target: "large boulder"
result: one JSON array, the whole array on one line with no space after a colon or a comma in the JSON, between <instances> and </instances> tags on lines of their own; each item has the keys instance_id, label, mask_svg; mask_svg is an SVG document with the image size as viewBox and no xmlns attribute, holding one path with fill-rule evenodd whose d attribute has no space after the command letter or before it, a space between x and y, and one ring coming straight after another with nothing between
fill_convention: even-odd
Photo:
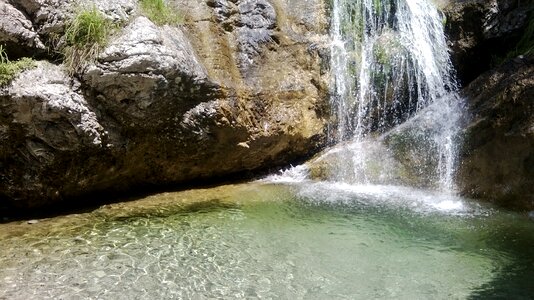
<instances>
[{"instance_id":1,"label":"large boulder","mask_svg":"<svg viewBox=\"0 0 534 300\"><path fill-rule=\"evenodd\" d=\"M16 206L39 205L54 199L61 199L65 189L72 189L71 183L85 179L78 172L84 172L84 167L93 168L98 161L96 154L102 151L105 132L93 110L79 91L79 83L71 80L61 68L46 62L41 62L33 69L26 71L13 81L9 87L0 90L0 194Z\"/></svg>"},{"instance_id":2,"label":"large boulder","mask_svg":"<svg viewBox=\"0 0 534 300\"><path fill-rule=\"evenodd\" d=\"M529 209L534 209L534 58L523 57L514 59L494 70L483 75L470 84L463 92L467 102L468 117L465 121L465 142L462 161L459 174L459 184L463 193L475 198L487 199L504 206Z\"/></svg>"},{"instance_id":3,"label":"large boulder","mask_svg":"<svg viewBox=\"0 0 534 300\"><path fill-rule=\"evenodd\" d=\"M187 182L201 184L203 180L228 177L285 164L311 154L324 144L328 90L325 65L327 25L325 4L319 0L308 1L307 6L283 0L261 1L180 1L168 1L173 8L179 7L186 23L178 26L157 26L143 16L134 16L101 52L95 61L71 77L59 66L41 61L35 69L26 71L8 85L0 89L0 200L18 208L40 207L63 201L75 202L88 195L101 192L107 194ZM128 9L130 1L95 1L96 5L111 18L134 13L138 8ZM35 28L54 31L51 20ZM57 16L69 15L69 10L51 14ZM44 7L33 8L36 17ZM113 4L122 9L105 9Z\"/></svg>"}]
</instances>

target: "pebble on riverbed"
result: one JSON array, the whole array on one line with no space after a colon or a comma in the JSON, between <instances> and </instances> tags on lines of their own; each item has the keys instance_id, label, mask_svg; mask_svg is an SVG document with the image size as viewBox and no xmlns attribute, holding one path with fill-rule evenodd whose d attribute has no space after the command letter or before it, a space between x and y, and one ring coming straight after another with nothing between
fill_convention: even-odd
<instances>
[{"instance_id":1,"label":"pebble on riverbed","mask_svg":"<svg viewBox=\"0 0 534 300\"><path fill-rule=\"evenodd\" d=\"M31 224L30 225L39 223L39 221L37 220L31 220L27 221L27 224Z\"/></svg>"}]
</instances>

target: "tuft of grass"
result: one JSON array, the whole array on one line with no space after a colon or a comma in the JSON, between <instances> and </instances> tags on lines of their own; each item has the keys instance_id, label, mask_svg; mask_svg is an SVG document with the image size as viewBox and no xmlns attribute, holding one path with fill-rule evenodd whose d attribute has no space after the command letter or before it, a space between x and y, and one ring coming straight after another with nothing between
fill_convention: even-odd
<instances>
[{"instance_id":1,"label":"tuft of grass","mask_svg":"<svg viewBox=\"0 0 534 300\"><path fill-rule=\"evenodd\" d=\"M71 75L78 72L82 71L87 64L94 61L103 47L107 44L109 36L115 28L110 20L107 19L95 6L90 9L83 9L79 11L67 25L64 37L65 45L63 49L64 61L67 70Z\"/></svg>"},{"instance_id":2,"label":"tuft of grass","mask_svg":"<svg viewBox=\"0 0 534 300\"><path fill-rule=\"evenodd\" d=\"M28 69L35 67L35 62L33 59L26 57L20 59L16 61L10 61L4 48L1 44L0 46L0 86L3 86L7 84L17 76L21 72Z\"/></svg>"},{"instance_id":3,"label":"tuft of grass","mask_svg":"<svg viewBox=\"0 0 534 300\"><path fill-rule=\"evenodd\" d=\"M140 6L143 13L146 16L154 23L161 26L166 24L171 25L176 25L182 23L183 19L181 15L170 7L168 5L164 0L140 0Z\"/></svg>"}]
</instances>

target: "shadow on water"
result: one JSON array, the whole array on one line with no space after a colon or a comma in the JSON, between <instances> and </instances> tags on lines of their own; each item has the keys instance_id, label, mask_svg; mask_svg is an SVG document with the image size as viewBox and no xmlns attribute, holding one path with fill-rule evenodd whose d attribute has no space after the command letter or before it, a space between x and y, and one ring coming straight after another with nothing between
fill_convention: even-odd
<instances>
[{"instance_id":1,"label":"shadow on water","mask_svg":"<svg viewBox=\"0 0 534 300\"><path fill-rule=\"evenodd\" d=\"M229 176L226 178L216 178L199 182L195 181L165 185L140 185L128 191L100 191L91 193L75 198L68 198L56 203L51 204L44 207L29 208L17 207L5 198L0 195L0 224L25 220L50 218L73 214L88 213L92 212L106 205L133 202L150 196L168 192L177 192L189 190L212 188L229 184L238 184L246 182L253 176L246 177L246 175L240 174ZM258 174L264 175L263 171Z\"/></svg>"},{"instance_id":2,"label":"shadow on water","mask_svg":"<svg viewBox=\"0 0 534 300\"><path fill-rule=\"evenodd\" d=\"M500 224L489 224L496 225L495 229L488 233L487 240L494 242L491 246L510 258L509 263L501 268L496 270L492 280L484 284L472 292L468 299L474 300L491 299L534 299L534 223L530 222L517 222L514 220L506 220ZM518 215L514 218L521 218Z\"/></svg>"},{"instance_id":3,"label":"shadow on water","mask_svg":"<svg viewBox=\"0 0 534 300\"><path fill-rule=\"evenodd\" d=\"M128 212L126 216L121 215L122 211L118 210L118 215L108 217L106 221L125 221L136 220L142 218L167 218L176 215L204 214L231 209L238 209L240 206L234 203L225 202L221 199L217 198L191 203L181 203L178 205L168 205L167 207L149 208L140 209L139 212Z\"/></svg>"}]
</instances>

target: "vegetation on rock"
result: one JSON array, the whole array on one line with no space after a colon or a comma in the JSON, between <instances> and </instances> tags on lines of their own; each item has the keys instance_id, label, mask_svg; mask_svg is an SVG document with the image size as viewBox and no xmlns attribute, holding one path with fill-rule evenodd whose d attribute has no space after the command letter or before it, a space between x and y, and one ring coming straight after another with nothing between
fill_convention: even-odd
<instances>
[{"instance_id":1,"label":"vegetation on rock","mask_svg":"<svg viewBox=\"0 0 534 300\"><path fill-rule=\"evenodd\" d=\"M507 58L512 58L521 55L534 55L534 18L531 18L530 21L525 29L523 34L520 40L513 51L509 53ZM534 14L530 15L534 16Z\"/></svg>"},{"instance_id":2,"label":"vegetation on rock","mask_svg":"<svg viewBox=\"0 0 534 300\"><path fill-rule=\"evenodd\" d=\"M13 79L21 72L27 69L34 67L35 63L33 59L25 57L20 59L16 61L10 61L4 48L1 44L0 47L0 87L8 83Z\"/></svg>"},{"instance_id":3,"label":"vegetation on rock","mask_svg":"<svg viewBox=\"0 0 534 300\"><path fill-rule=\"evenodd\" d=\"M166 25L164 24L175 25L181 23L183 20L182 16L175 11L163 0L140 0L140 5L143 12L151 21L158 25Z\"/></svg>"},{"instance_id":4,"label":"vegetation on rock","mask_svg":"<svg viewBox=\"0 0 534 300\"><path fill-rule=\"evenodd\" d=\"M78 12L68 24L65 33L64 37L66 45L63 49L64 63L69 73L73 74L79 71L89 63L93 61L97 56L100 50L107 44L109 36L116 27L97 9L94 7L90 9L83 9Z\"/></svg>"}]
</instances>

